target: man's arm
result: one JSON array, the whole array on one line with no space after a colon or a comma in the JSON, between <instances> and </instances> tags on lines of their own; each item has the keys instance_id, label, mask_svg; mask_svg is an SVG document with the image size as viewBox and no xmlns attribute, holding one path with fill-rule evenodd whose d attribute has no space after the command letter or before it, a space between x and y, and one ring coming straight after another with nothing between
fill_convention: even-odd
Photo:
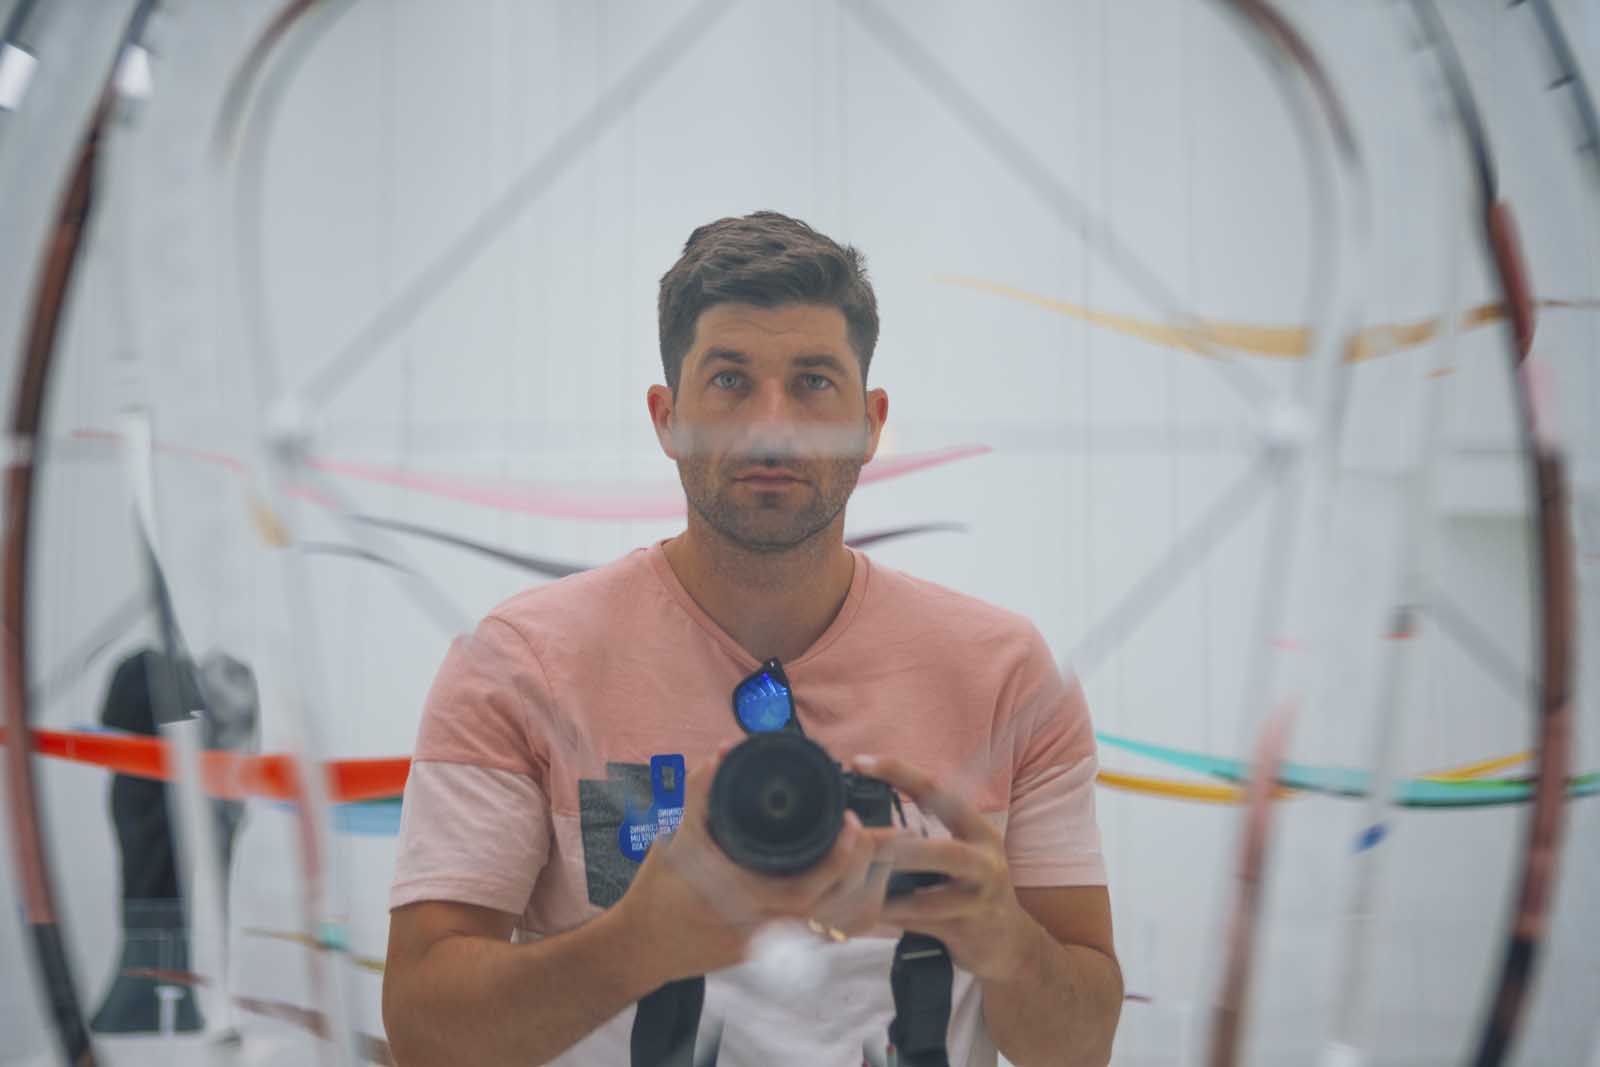
<instances>
[{"instance_id":1,"label":"man's arm","mask_svg":"<svg viewBox=\"0 0 1600 1067\"><path fill-rule=\"evenodd\" d=\"M661 983L642 966L638 943L629 944L624 916L615 908L574 929L537 942L515 944L509 941L514 915L455 902L425 901L397 908L392 914L383 992L383 1021L397 1061L406 1067L467 1063L543 1063L555 1057Z\"/></svg>"},{"instance_id":2,"label":"man's arm","mask_svg":"<svg viewBox=\"0 0 1600 1067\"><path fill-rule=\"evenodd\" d=\"M1099 1065L1108 1062L1122 1002L1123 982L1112 944L1109 896L1104 886L1016 888L1016 898L1028 917L1028 932L1014 971L982 980L984 1019L1001 1053L1017 1067L1048 1064Z\"/></svg>"}]
</instances>

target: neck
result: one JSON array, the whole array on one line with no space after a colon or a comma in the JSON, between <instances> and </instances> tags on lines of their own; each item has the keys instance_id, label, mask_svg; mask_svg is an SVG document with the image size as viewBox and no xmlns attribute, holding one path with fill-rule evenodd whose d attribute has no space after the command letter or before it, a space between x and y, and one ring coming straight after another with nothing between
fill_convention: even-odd
<instances>
[{"instance_id":1,"label":"neck","mask_svg":"<svg viewBox=\"0 0 1600 1067\"><path fill-rule=\"evenodd\" d=\"M668 561L683 587L710 618L758 661L776 657L786 662L799 658L832 623L848 594L854 574L854 557L843 542L843 512L831 525L793 548L779 552L756 552L728 540L691 511L687 530L663 546Z\"/></svg>"}]
</instances>

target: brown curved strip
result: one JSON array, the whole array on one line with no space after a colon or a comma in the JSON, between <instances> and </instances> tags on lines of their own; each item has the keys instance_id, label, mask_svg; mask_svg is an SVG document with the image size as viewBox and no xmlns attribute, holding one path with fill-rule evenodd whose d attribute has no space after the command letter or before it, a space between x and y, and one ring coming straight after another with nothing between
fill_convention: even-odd
<instances>
[{"instance_id":1,"label":"brown curved strip","mask_svg":"<svg viewBox=\"0 0 1600 1067\"><path fill-rule=\"evenodd\" d=\"M1224 943L1225 965L1212 1028L1208 1063L1213 1067L1227 1067L1237 1062L1246 1010L1270 834L1272 805L1278 794L1276 782L1287 746L1292 707L1284 706L1268 720L1260 735L1252 763L1251 778L1246 790L1246 819L1240 848L1237 871L1238 888Z\"/></svg>"},{"instance_id":2,"label":"brown curved strip","mask_svg":"<svg viewBox=\"0 0 1600 1067\"><path fill-rule=\"evenodd\" d=\"M12 439L19 451L6 472L6 526L4 542L4 683L6 719L12 734L25 734L28 717L26 679L27 565L30 544L31 504L35 470L31 448L40 428L53 348L89 209L96 146L100 125L98 117L79 150L48 248L29 328L11 424ZM44 870L36 858L42 854L35 825L19 826L19 868L23 871L24 905L30 923L54 922ZM7 770L13 810L32 810L32 782L27 745L14 746Z\"/></svg>"},{"instance_id":3,"label":"brown curved strip","mask_svg":"<svg viewBox=\"0 0 1600 1067\"><path fill-rule=\"evenodd\" d=\"M1504 305L1508 311L1517 347L1519 364L1531 352L1536 320L1528 273L1521 253L1517 224L1507 201L1497 201L1490 206L1484 221L1487 237L1504 292Z\"/></svg>"},{"instance_id":4,"label":"brown curved strip","mask_svg":"<svg viewBox=\"0 0 1600 1067\"><path fill-rule=\"evenodd\" d=\"M1545 931L1561 846L1566 783L1571 747L1571 652L1573 637L1573 548L1567 532L1567 501L1562 460L1551 435L1539 433L1538 415L1524 366L1536 330L1531 287L1510 206L1497 196L1498 176L1493 154L1465 68L1433 0L1409 0L1421 28L1438 61L1457 121L1472 153L1483 238L1493 264L1496 280L1512 320L1510 366L1521 435L1533 458L1537 540L1535 568L1538 596L1539 703L1535 728L1536 779L1516 904L1499 975L1471 1062L1478 1067L1496 1067L1504 1061L1515 1037L1527 1001L1528 987Z\"/></svg>"},{"instance_id":5,"label":"brown curved strip","mask_svg":"<svg viewBox=\"0 0 1600 1067\"><path fill-rule=\"evenodd\" d=\"M1339 97L1314 51L1291 22L1264 0L1226 0L1255 23L1272 43L1291 58L1304 74L1320 105L1341 152L1348 157L1357 156L1357 145L1350 122Z\"/></svg>"},{"instance_id":6,"label":"brown curved strip","mask_svg":"<svg viewBox=\"0 0 1600 1067\"><path fill-rule=\"evenodd\" d=\"M42 837L31 757L28 639L28 578L35 481L34 442L40 439L52 366L62 318L90 213L100 137L114 105L114 90L109 76L73 162L46 249L28 325L10 427L12 446L16 451L5 474L5 531L0 557L0 623L4 623L0 639L0 698L12 743L7 746L6 766L15 863L38 968L45 980L53 1024L67 1061L81 1067L95 1062L55 910L48 858Z\"/></svg>"},{"instance_id":7,"label":"brown curved strip","mask_svg":"<svg viewBox=\"0 0 1600 1067\"><path fill-rule=\"evenodd\" d=\"M1493 1067L1504 1061L1512 1043L1524 1008L1539 950L1548 930L1550 905L1558 874L1572 739L1572 645L1575 629L1574 594L1574 558L1568 523L1568 502L1562 457L1549 446L1541 445L1534 463L1539 502L1538 527L1542 607L1540 643L1541 677L1537 730L1538 765L1523 869L1517 895L1513 920L1499 978L1473 1063L1479 1067Z\"/></svg>"},{"instance_id":8,"label":"brown curved strip","mask_svg":"<svg viewBox=\"0 0 1600 1067\"><path fill-rule=\"evenodd\" d=\"M1239 1061L1260 912L1271 805L1279 767L1282 763L1292 706L1284 705L1263 725L1247 795L1246 823L1240 857L1237 895L1230 918L1222 980L1212 1026L1208 1062L1213 1067L1231 1067ZM1297 28L1266 0L1225 0L1291 67L1296 68L1316 100L1318 113L1334 139L1341 171L1360 173L1360 154L1346 110L1316 55ZM1359 334L1352 333L1343 340L1346 363L1357 357ZM1313 205L1313 209L1326 209L1327 205Z\"/></svg>"},{"instance_id":9,"label":"brown curved strip","mask_svg":"<svg viewBox=\"0 0 1600 1067\"><path fill-rule=\"evenodd\" d=\"M268 23L251 47L242 63L229 80L213 133L212 150L221 156L231 150L243 125L245 112L260 72L277 43L286 35L295 22L317 4L320 0L289 0Z\"/></svg>"},{"instance_id":10,"label":"brown curved strip","mask_svg":"<svg viewBox=\"0 0 1600 1067\"><path fill-rule=\"evenodd\" d=\"M1520 1024L1540 947L1547 931L1549 907L1559 863L1572 738L1572 642L1574 638L1573 586L1574 562L1569 532L1564 463L1550 435L1539 433L1539 416L1524 366L1536 331L1531 289L1512 208L1505 200L1493 200L1484 188L1483 234L1513 326L1510 360L1523 437L1534 459L1540 676L1535 745L1537 756L1536 781L1514 914L1500 971L1473 1060L1475 1067L1496 1067L1506 1059ZM1479 156L1493 161L1487 143L1476 146Z\"/></svg>"}]
</instances>

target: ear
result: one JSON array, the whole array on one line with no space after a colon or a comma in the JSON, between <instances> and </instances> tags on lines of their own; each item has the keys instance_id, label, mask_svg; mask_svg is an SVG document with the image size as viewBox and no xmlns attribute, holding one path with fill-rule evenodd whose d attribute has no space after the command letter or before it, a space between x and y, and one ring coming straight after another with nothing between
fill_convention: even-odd
<instances>
[{"instance_id":1,"label":"ear","mask_svg":"<svg viewBox=\"0 0 1600 1067\"><path fill-rule=\"evenodd\" d=\"M888 414L888 399L886 391L881 388L876 388L869 391L866 396L866 414L869 432L869 443L863 463L871 461L877 450L882 430Z\"/></svg>"},{"instance_id":2,"label":"ear","mask_svg":"<svg viewBox=\"0 0 1600 1067\"><path fill-rule=\"evenodd\" d=\"M672 391L665 385L656 384L649 387L647 391L647 406L658 441L665 455L675 462L678 458L673 441L673 427L674 399Z\"/></svg>"}]
</instances>

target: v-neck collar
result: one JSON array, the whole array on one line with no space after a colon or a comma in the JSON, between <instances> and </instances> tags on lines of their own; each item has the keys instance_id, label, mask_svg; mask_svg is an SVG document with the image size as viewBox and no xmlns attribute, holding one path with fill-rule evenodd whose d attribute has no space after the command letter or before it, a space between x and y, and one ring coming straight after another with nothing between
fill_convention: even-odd
<instances>
[{"instance_id":1,"label":"v-neck collar","mask_svg":"<svg viewBox=\"0 0 1600 1067\"><path fill-rule=\"evenodd\" d=\"M720 646L748 670L755 670L761 664L705 612L683 585L667 558L662 540L651 545L646 550L652 568L666 590L688 616ZM858 550L847 546L854 559L851 583L845 599L831 623L803 654L784 665L787 672L802 667L825 651L849 627L863 600L868 583L871 565L867 556Z\"/></svg>"}]
</instances>

